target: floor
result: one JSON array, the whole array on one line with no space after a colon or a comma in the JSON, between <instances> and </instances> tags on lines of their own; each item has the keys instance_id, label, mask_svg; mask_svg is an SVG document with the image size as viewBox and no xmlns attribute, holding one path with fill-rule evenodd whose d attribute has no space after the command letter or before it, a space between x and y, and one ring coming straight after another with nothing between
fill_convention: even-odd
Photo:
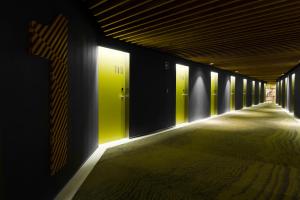
<instances>
[{"instance_id":1,"label":"floor","mask_svg":"<svg viewBox=\"0 0 300 200\"><path fill-rule=\"evenodd\" d=\"M300 123L278 106L271 104L264 104L202 122L194 124L140 140L118 146L107 150L73 198L77 200L102 199L108 200L117 199L123 200L146 199L164 200L169 199L208 199L233 200L276 199L280 200L289 199L300 199Z\"/></svg>"}]
</instances>

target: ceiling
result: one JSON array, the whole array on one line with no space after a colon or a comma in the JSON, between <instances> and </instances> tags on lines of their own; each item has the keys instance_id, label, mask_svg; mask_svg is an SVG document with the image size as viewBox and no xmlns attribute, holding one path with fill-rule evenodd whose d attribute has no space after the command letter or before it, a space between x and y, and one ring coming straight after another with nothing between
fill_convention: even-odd
<instances>
[{"instance_id":1,"label":"ceiling","mask_svg":"<svg viewBox=\"0 0 300 200\"><path fill-rule=\"evenodd\" d=\"M134 44L157 49L166 52L175 54L179 56L193 61L205 63L213 63L216 67L244 74L264 81L273 81L299 63L300 59L300 1L296 0L213 0L207 1L199 0L87 0L87 6L99 24L99 28L105 35Z\"/></svg>"}]
</instances>

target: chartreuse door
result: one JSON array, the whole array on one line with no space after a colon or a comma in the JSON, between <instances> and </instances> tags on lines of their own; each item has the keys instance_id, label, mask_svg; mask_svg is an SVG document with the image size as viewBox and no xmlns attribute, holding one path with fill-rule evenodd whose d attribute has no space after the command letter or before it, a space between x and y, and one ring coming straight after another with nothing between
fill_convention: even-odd
<instances>
[{"instance_id":1,"label":"chartreuse door","mask_svg":"<svg viewBox=\"0 0 300 200\"><path fill-rule=\"evenodd\" d=\"M247 97L247 79L243 79L243 107L246 107L247 105L246 101Z\"/></svg>"},{"instance_id":2,"label":"chartreuse door","mask_svg":"<svg viewBox=\"0 0 300 200\"><path fill-rule=\"evenodd\" d=\"M98 92L99 98L98 111L99 137L99 143L104 143L124 138L128 136L128 112L129 80L129 53L124 52L102 47L98 47Z\"/></svg>"},{"instance_id":3,"label":"chartreuse door","mask_svg":"<svg viewBox=\"0 0 300 200\"><path fill-rule=\"evenodd\" d=\"M255 81L252 81L252 105L256 104L255 103Z\"/></svg>"},{"instance_id":4,"label":"chartreuse door","mask_svg":"<svg viewBox=\"0 0 300 200\"><path fill-rule=\"evenodd\" d=\"M230 81L230 110L235 110L235 76L231 76Z\"/></svg>"},{"instance_id":5,"label":"chartreuse door","mask_svg":"<svg viewBox=\"0 0 300 200\"><path fill-rule=\"evenodd\" d=\"M184 65L176 64L176 124L187 122L188 118L188 104L189 78L189 67Z\"/></svg>"},{"instance_id":6,"label":"chartreuse door","mask_svg":"<svg viewBox=\"0 0 300 200\"><path fill-rule=\"evenodd\" d=\"M265 82L264 85L264 89L263 102L266 102L266 95L267 97L266 92L267 85ZM275 103L276 101L276 96L275 98ZM276 87L276 86L275 85L275 87ZM275 89L275 91L276 91L276 90ZM277 94L276 93L276 95L277 95Z\"/></svg>"},{"instance_id":7,"label":"chartreuse door","mask_svg":"<svg viewBox=\"0 0 300 200\"><path fill-rule=\"evenodd\" d=\"M218 114L217 112L218 106L217 108L218 102L218 73L214 72L211 72L211 103L210 110L211 116L217 115Z\"/></svg>"}]
</instances>

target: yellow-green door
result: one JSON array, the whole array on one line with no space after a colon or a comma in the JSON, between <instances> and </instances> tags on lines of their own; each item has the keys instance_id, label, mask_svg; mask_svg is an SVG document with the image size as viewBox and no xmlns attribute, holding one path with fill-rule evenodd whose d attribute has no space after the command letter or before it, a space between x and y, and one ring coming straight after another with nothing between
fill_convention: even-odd
<instances>
[{"instance_id":1,"label":"yellow-green door","mask_svg":"<svg viewBox=\"0 0 300 200\"><path fill-rule=\"evenodd\" d=\"M266 102L266 97L268 96L266 95L266 88L267 88L267 84L266 83L264 83L264 96L263 96L263 102ZM276 102L276 96L275 96L274 104ZM276 92L276 86L274 87ZM277 94L276 94L277 95Z\"/></svg>"},{"instance_id":2,"label":"yellow-green door","mask_svg":"<svg viewBox=\"0 0 300 200\"><path fill-rule=\"evenodd\" d=\"M218 90L218 73L214 72L211 72L211 103L210 110L211 116L217 115L218 114L217 112L218 94L217 96Z\"/></svg>"},{"instance_id":3,"label":"yellow-green door","mask_svg":"<svg viewBox=\"0 0 300 200\"><path fill-rule=\"evenodd\" d=\"M235 77L233 76L231 76L230 83L230 110L235 110Z\"/></svg>"},{"instance_id":4,"label":"yellow-green door","mask_svg":"<svg viewBox=\"0 0 300 200\"><path fill-rule=\"evenodd\" d=\"M189 87L188 89L189 75L189 70L188 66L187 66L176 64L176 124L187 122L188 118L188 95Z\"/></svg>"},{"instance_id":5,"label":"yellow-green door","mask_svg":"<svg viewBox=\"0 0 300 200\"><path fill-rule=\"evenodd\" d=\"M247 79L243 79L243 107L246 107L247 105L246 98L247 100Z\"/></svg>"},{"instance_id":6,"label":"yellow-green door","mask_svg":"<svg viewBox=\"0 0 300 200\"><path fill-rule=\"evenodd\" d=\"M255 81L252 81L252 105L256 104L255 103Z\"/></svg>"},{"instance_id":7,"label":"yellow-green door","mask_svg":"<svg viewBox=\"0 0 300 200\"><path fill-rule=\"evenodd\" d=\"M98 117L99 129L99 143L104 143L116 140L127 137L126 128L126 106L128 102L128 85L126 84L128 81L129 55L128 53L106 48L102 47L98 47L98 82L99 94Z\"/></svg>"}]
</instances>

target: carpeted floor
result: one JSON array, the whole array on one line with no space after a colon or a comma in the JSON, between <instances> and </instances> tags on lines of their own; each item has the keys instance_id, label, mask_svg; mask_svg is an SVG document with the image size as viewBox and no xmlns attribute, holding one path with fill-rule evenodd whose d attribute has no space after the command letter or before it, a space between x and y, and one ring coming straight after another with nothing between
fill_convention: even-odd
<instances>
[{"instance_id":1,"label":"carpeted floor","mask_svg":"<svg viewBox=\"0 0 300 200\"><path fill-rule=\"evenodd\" d=\"M281 109L271 104L266 104L247 109L189 126L123 145L108 150L103 156L74 197L77 200L110 200L117 199L124 200L147 199L159 200L196 199L244 200L275 199L281 200L288 199L300 199L300 123Z\"/></svg>"}]
</instances>

